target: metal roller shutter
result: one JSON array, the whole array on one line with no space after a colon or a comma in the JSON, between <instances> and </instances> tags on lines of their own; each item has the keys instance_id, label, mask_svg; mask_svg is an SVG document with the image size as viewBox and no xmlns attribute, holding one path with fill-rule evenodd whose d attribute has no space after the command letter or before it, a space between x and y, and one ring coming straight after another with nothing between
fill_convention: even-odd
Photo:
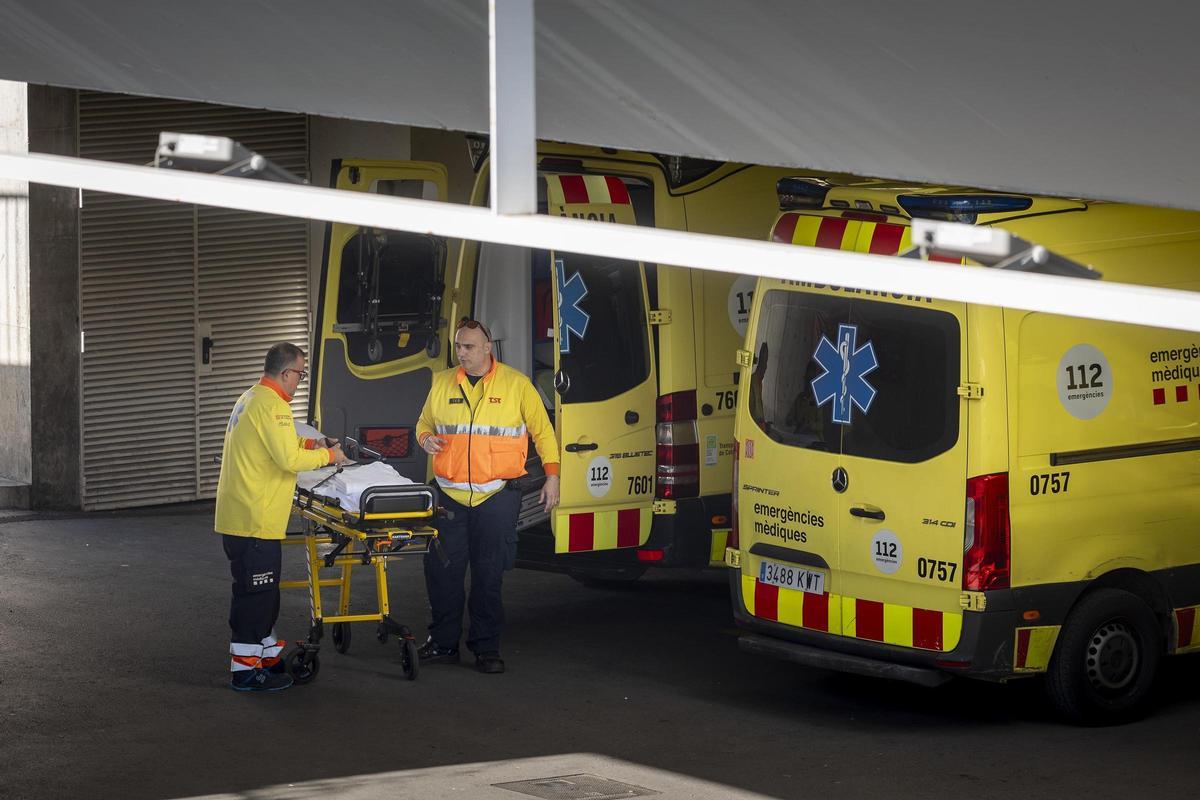
<instances>
[{"instance_id":1,"label":"metal roller shutter","mask_svg":"<svg viewBox=\"0 0 1200 800\"><path fill-rule=\"evenodd\" d=\"M236 398L261 372L263 354L272 343L285 340L305 346L308 339L308 243L306 221L84 192L81 231L81 325L86 337L83 361L83 505L96 510L211 498L215 493L220 448L228 415ZM80 91L79 114L80 155L140 165L151 161L160 130L173 130L231 136L296 174L307 177L308 149L307 119L300 115ZM199 365L202 335L213 338L211 365ZM308 402L304 385L292 405L302 415Z\"/></svg>"}]
</instances>

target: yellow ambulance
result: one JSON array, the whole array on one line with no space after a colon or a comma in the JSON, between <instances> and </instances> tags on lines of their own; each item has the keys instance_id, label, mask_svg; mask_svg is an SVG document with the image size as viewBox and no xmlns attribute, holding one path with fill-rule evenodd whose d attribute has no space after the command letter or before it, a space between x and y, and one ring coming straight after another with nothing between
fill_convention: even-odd
<instances>
[{"instance_id":1,"label":"yellow ambulance","mask_svg":"<svg viewBox=\"0 0 1200 800\"><path fill-rule=\"evenodd\" d=\"M762 279L755 290L742 365L736 422L735 527L726 556L742 648L807 664L934 685L959 675L998 681L1043 674L1050 699L1066 715L1080 721L1119 720L1143 711L1162 656L1200 649L1200 339L1190 333L793 281ZM914 219L948 220L1000 229L1113 281L1200 290L1200 214L1113 204L862 181L848 186L800 178L780 182L781 209L770 236L778 242L893 255L911 250Z\"/></svg>"},{"instance_id":2,"label":"yellow ambulance","mask_svg":"<svg viewBox=\"0 0 1200 800\"><path fill-rule=\"evenodd\" d=\"M649 566L721 566L729 523L733 444L732 417L739 386L733 355L745 337L754 278L586 256L334 224L328 226L316 325L310 417L328 435L349 436L381 452L403 475L425 480L428 462L412 433L434 372L452 365L454 323L463 317L478 318L490 328L497 357L531 377L553 419L561 448L561 504L549 521L536 503L538 483L531 479L521 515L521 560L528 565L552 565L588 582L635 580ZM540 212L610 224L635 224L757 238L776 211L775 184L785 171L544 142L538 147ZM343 160L334 164L333 185L339 189L445 201L450 177L441 163ZM485 207L489 185L485 140L470 139L475 182L469 203ZM535 479L541 469L535 456L528 467Z\"/></svg>"}]
</instances>

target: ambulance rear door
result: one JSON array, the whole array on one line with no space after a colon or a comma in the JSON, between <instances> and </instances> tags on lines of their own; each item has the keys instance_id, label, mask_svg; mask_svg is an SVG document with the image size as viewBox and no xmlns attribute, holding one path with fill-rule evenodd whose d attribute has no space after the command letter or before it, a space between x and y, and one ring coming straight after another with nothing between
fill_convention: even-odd
<instances>
[{"instance_id":1,"label":"ambulance rear door","mask_svg":"<svg viewBox=\"0 0 1200 800\"><path fill-rule=\"evenodd\" d=\"M757 287L748 346L752 348L743 371L744 392L736 434L740 448L737 481L743 600L748 610L757 617L823 633L841 634L841 606L837 599L839 572L840 491L844 488L839 472L841 428L821 413L813 397L811 385L817 371L808 362L823 336L836 337L837 328L849 318L845 298L796 289L790 282L762 280Z\"/></svg>"},{"instance_id":2,"label":"ambulance rear door","mask_svg":"<svg viewBox=\"0 0 1200 800\"><path fill-rule=\"evenodd\" d=\"M555 424L561 452L561 501L552 518L556 554L633 548L645 543L651 529L655 466L655 406L657 390L644 265L639 263L582 254L550 252L554 284ZM628 192L619 178L604 176L547 174L547 213L603 223L636 224Z\"/></svg>"},{"instance_id":3,"label":"ambulance rear door","mask_svg":"<svg viewBox=\"0 0 1200 800\"><path fill-rule=\"evenodd\" d=\"M966 375L966 306L918 297L867 297L860 293L849 298L847 322L810 354L820 373L813 384L823 421L842 427L841 467L846 489L841 495L839 578L844 636L942 653L957 647L962 626L961 591L967 476L967 402L958 394Z\"/></svg>"},{"instance_id":4,"label":"ambulance rear door","mask_svg":"<svg viewBox=\"0 0 1200 800\"><path fill-rule=\"evenodd\" d=\"M383 454L388 462L409 479L425 481L428 460L415 442L414 427L430 387L433 372L446 366L445 344L448 313L445 287L447 259L458 243L434 236L332 223L327 226L325 254L316 320L316 343L310 361L312 385L309 416L324 434L340 438L351 437ZM348 160L336 163L333 184L336 189L423 199L447 200L448 183L446 168L439 163Z\"/></svg>"}]
</instances>

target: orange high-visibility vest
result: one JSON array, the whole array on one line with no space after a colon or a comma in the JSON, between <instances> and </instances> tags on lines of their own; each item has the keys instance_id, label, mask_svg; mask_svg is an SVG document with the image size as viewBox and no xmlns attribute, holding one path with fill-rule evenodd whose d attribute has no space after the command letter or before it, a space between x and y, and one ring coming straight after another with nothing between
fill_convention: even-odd
<instances>
[{"instance_id":1,"label":"orange high-visibility vest","mask_svg":"<svg viewBox=\"0 0 1200 800\"><path fill-rule=\"evenodd\" d=\"M526 474L525 463L528 453L528 440L531 435L547 475L557 475L560 461L557 442L545 408L531 382L525 375L493 359L492 368L473 387L462 367L445 370L435 376L416 428L418 441L423 444L427 437L435 434L446 442L441 452L434 456L433 469L438 484L451 498L463 505L476 506L503 487L506 481Z\"/></svg>"}]
</instances>

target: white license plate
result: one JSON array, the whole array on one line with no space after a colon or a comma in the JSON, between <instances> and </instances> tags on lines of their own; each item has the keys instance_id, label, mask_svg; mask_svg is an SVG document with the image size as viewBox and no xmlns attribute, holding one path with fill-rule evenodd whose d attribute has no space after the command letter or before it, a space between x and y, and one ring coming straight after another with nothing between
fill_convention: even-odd
<instances>
[{"instance_id":1,"label":"white license plate","mask_svg":"<svg viewBox=\"0 0 1200 800\"><path fill-rule=\"evenodd\" d=\"M815 594L824 594L825 575L823 571L776 562L764 559L760 563L758 581L783 588L802 591Z\"/></svg>"}]
</instances>

